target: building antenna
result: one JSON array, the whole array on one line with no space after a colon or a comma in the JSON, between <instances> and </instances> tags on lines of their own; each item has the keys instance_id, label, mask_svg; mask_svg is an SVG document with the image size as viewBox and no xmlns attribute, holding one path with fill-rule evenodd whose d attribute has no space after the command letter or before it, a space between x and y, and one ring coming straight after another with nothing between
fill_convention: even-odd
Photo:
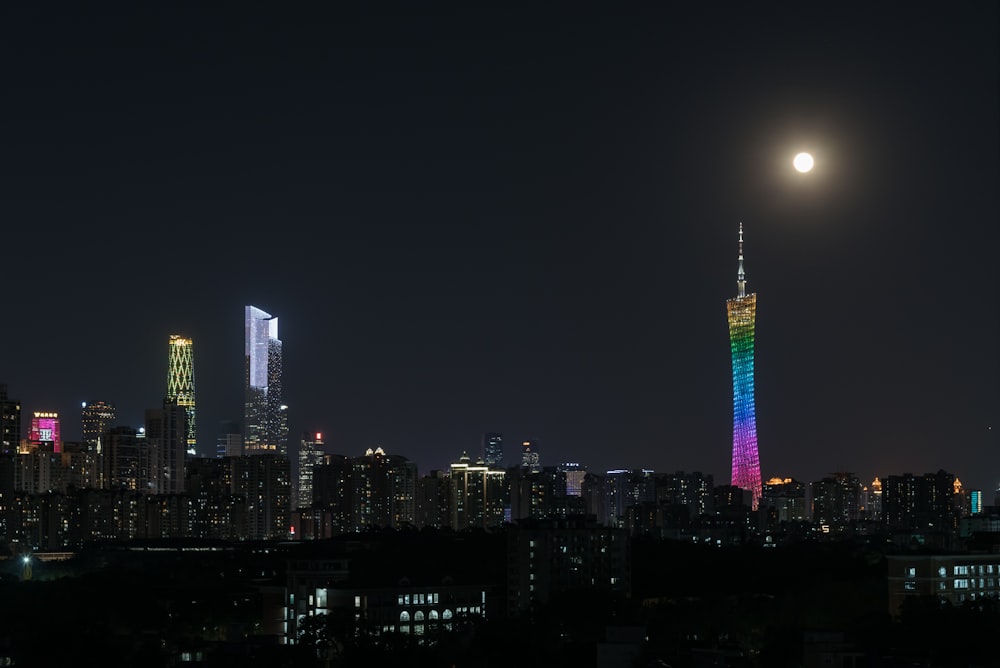
<instances>
[{"instance_id":1,"label":"building antenna","mask_svg":"<svg viewBox=\"0 0 1000 668\"><path fill-rule=\"evenodd\" d=\"M743 252L743 226L741 221L739 224L739 250L738 283L738 297L740 298L745 297L745 287L746 283L745 274L743 263L744 259Z\"/></svg>"}]
</instances>

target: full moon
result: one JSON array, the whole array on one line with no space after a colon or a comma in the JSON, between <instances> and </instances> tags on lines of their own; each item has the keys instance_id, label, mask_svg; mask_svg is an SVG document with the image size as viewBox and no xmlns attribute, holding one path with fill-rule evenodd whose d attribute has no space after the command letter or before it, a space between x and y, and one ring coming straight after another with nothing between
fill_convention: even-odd
<instances>
[{"instance_id":1,"label":"full moon","mask_svg":"<svg viewBox=\"0 0 1000 668\"><path fill-rule=\"evenodd\" d=\"M813 168L814 162L813 157L808 152L801 152L796 155L793 160L793 164L796 170L802 173L808 172Z\"/></svg>"}]
</instances>

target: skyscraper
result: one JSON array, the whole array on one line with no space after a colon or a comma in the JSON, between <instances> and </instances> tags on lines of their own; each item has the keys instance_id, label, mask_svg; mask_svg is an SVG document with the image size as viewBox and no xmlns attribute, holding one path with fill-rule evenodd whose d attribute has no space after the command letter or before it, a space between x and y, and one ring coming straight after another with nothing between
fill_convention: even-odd
<instances>
[{"instance_id":1,"label":"skyscraper","mask_svg":"<svg viewBox=\"0 0 1000 668\"><path fill-rule=\"evenodd\" d=\"M540 455L537 441L531 440L525 440L522 442L521 465L522 468L532 472L536 472L540 471Z\"/></svg>"},{"instance_id":2,"label":"skyscraper","mask_svg":"<svg viewBox=\"0 0 1000 668\"><path fill-rule=\"evenodd\" d=\"M181 494L185 492L186 465L186 455L191 444L187 436L191 433L186 424L187 409L174 399L167 397L163 402L162 408L146 409L144 423L145 427L146 473L143 491L154 494Z\"/></svg>"},{"instance_id":3,"label":"skyscraper","mask_svg":"<svg viewBox=\"0 0 1000 668\"><path fill-rule=\"evenodd\" d=\"M487 466L501 467L503 460L503 437L501 433L495 432L487 432L483 438L483 461Z\"/></svg>"},{"instance_id":4,"label":"skyscraper","mask_svg":"<svg viewBox=\"0 0 1000 668\"><path fill-rule=\"evenodd\" d=\"M99 452L103 450L104 435L111 427L115 426L116 414L116 405L101 401L93 401L91 402L83 402L81 408L81 417L83 436L83 441Z\"/></svg>"},{"instance_id":5,"label":"skyscraper","mask_svg":"<svg viewBox=\"0 0 1000 668\"><path fill-rule=\"evenodd\" d=\"M0 384L0 453L15 453L20 445L21 433L21 409L20 402L8 397L6 384Z\"/></svg>"},{"instance_id":6,"label":"skyscraper","mask_svg":"<svg viewBox=\"0 0 1000 668\"><path fill-rule=\"evenodd\" d=\"M287 458L287 420L281 394L282 356L282 343L278 336L278 319L257 307L247 305L245 309L245 394L243 430L244 454L278 454Z\"/></svg>"},{"instance_id":7,"label":"skyscraper","mask_svg":"<svg viewBox=\"0 0 1000 668\"><path fill-rule=\"evenodd\" d=\"M62 443L60 433L60 420L57 412L40 412L36 411L33 414L29 436L29 445L34 448L41 448L48 452L58 453L62 452Z\"/></svg>"},{"instance_id":8,"label":"skyscraper","mask_svg":"<svg viewBox=\"0 0 1000 668\"><path fill-rule=\"evenodd\" d=\"M733 386L733 432L731 485L751 491L753 509L757 508L762 491L757 438L755 409L754 366L756 293L746 294L746 283L743 262L743 226L739 223L738 296L727 301L728 322L731 346Z\"/></svg>"},{"instance_id":9,"label":"skyscraper","mask_svg":"<svg viewBox=\"0 0 1000 668\"><path fill-rule=\"evenodd\" d=\"M304 432L301 439L298 456L298 486L294 489L292 509L312 507L313 503L313 473L315 465L322 463L325 456L324 445L321 432Z\"/></svg>"},{"instance_id":10,"label":"skyscraper","mask_svg":"<svg viewBox=\"0 0 1000 668\"><path fill-rule=\"evenodd\" d=\"M191 339L173 333L169 338L167 393L166 398L175 402L179 406L184 408L187 419L186 450L188 455L195 456L197 447L195 412L196 412L193 343Z\"/></svg>"}]
</instances>

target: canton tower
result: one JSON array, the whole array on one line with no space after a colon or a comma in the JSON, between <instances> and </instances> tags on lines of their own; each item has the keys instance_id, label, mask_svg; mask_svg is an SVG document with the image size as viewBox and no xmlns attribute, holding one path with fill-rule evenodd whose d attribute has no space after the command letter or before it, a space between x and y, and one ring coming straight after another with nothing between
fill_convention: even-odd
<instances>
[{"instance_id":1,"label":"canton tower","mask_svg":"<svg viewBox=\"0 0 1000 668\"><path fill-rule=\"evenodd\" d=\"M756 306L756 293L746 294L746 283L743 262L743 226L739 223L738 296L726 301L732 360L733 392L733 437L731 485L752 492L752 508L757 509L762 491L756 427L754 376L755 318Z\"/></svg>"}]
</instances>

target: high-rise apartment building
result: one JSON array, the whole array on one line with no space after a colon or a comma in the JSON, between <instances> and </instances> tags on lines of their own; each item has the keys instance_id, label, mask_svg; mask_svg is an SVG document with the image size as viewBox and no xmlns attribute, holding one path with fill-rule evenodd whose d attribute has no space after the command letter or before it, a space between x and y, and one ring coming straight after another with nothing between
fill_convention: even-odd
<instances>
[{"instance_id":1,"label":"high-rise apartment building","mask_svg":"<svg viewBox=\"0 0 1000 668\"><path fill-rule=\"evenodd\" d=\"M172 400L184 409L187 417L186 450L188 455L195 456L197 452L195 381L193 343L191 339L177 334L171 334L168 343L168 362L167 399Z\"/></svg>"},{"instance_id":2,"label":"high-rise apartment building","mask_svg":"<svg viewBox=\"0 0 1000 668\"><path fill-rule=\"evenodd\" d=\"M733 396L733 432L731 484L751 492L753 509L757 509L762 492L757 436L755 405L755 373L754 366L756 293L747 294L744 268L743 243L743 228L740 222L739 231L738 283L738 296L726 301L732 360Z\"/></svg>"},{"instance_id":3,"label":"high-rise apartment building","mask_svg":"<svg viewBox=\"0 0 1000 668\"><path fill-rule=\"evenodd\" d=\"M9 398L6 384L0 384L0 454L15 453L19 447L21 436L21 409L20 402Z\"/></svg>"},{"instance_id":4,"label":"high-rise apartment building","mask_svg":"<svg viewBox=\"0 0 1000 668\"><path fill-rule=\"evenodd\" d=\"M451 492L450 527L456 530L462 530L472 527L488 529L501 526L504 521L504 511L506 503L505 484L505 472L501 469L492 469L481 461L473 463L466 453L463 453L458 462L452 463L450 467Z\"/></svg>"},{"instance_id":5,"label":"high-rise apartment building","mask_svg":"<svg viewBox=\"0 0 1000 668\"><path fill-rule=\"evenodd\" d=\"M245 309L245 391L243 436L245 454L277 454L287 457L287 408L282 401L282 343L278 336L278 318L256 307L248 305Z\"/></svg>"},{"instance_id":6,"label":"high-rise apartment building","mask_svg":"<svg viewBox=\"0 0 1000 668\"><path fill-rule=\"evenodd\" d=\"M101 452L103 447L104 434L116 423L116 405L101 401L93 401L91 402L83 402L81 408L81 420L83 435L83 441L96 451Z\"/></svg>"}]
</instances>

